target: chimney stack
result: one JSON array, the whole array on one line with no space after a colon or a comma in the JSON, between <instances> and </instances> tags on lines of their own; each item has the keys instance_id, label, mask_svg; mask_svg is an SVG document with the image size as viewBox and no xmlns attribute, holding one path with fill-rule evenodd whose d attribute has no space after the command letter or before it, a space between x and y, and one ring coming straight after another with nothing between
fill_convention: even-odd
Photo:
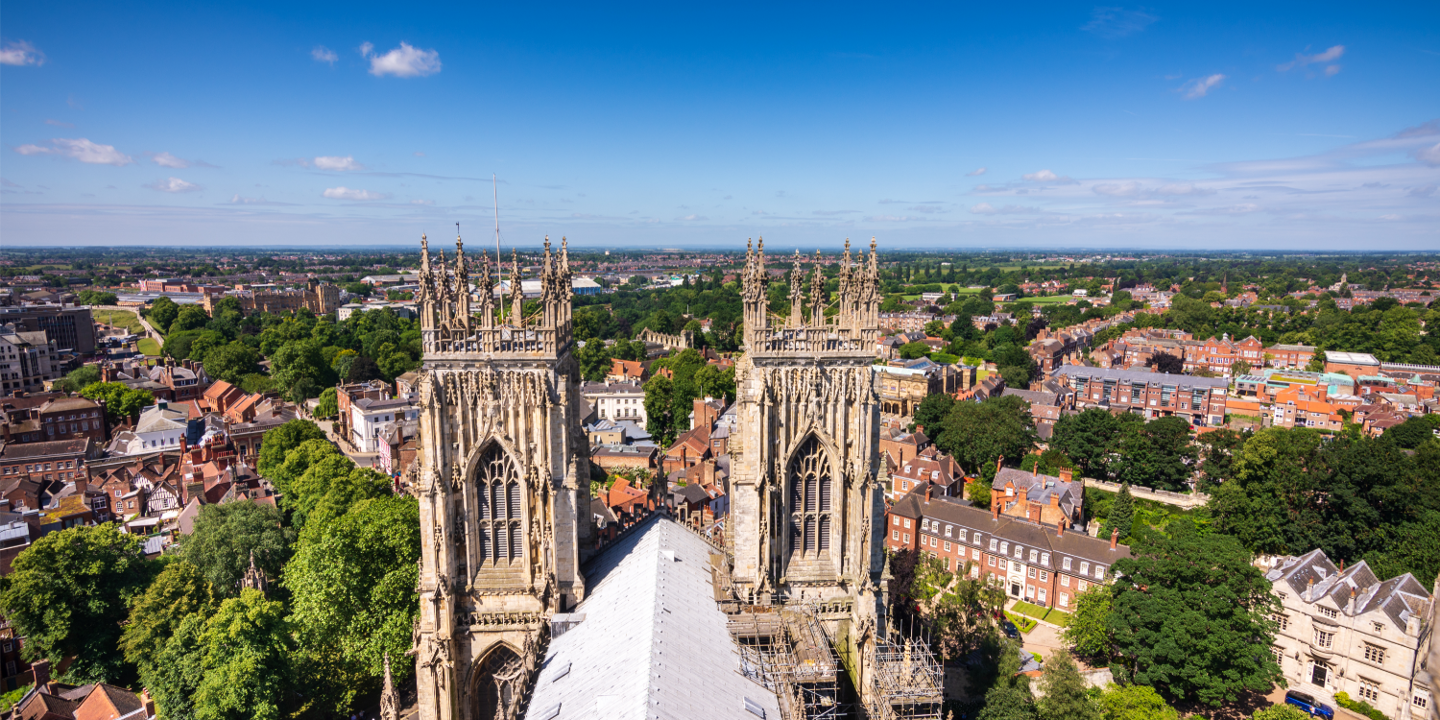
<instances>
[{"instance_id":1,"label":"chimney stack","mask_svg":"<svg viewBox=\"0 0 1440 720\"><path fill-rule=\"evenodd\" d=\"M1070 482L1073 480L1073 470L1069 468L1063 468L1059 470L1059 477L1061 481Z\"/></svg>"},{"instance_id":2,"label":"chimney stack","mask_svg":"<svg viewBox=\"0 0 1440 720\"><path fill-rule=\"evenodd\" d=\"M1312 577L1307 580L1307 587L1305 595L1305 600L1309 602L1313 601L1314 578Z\"/></svg>"},{"instance_id":3,"label":"chimney stack","mask_svg":"<svg viewBox=\"0 0 1440 720\"><path fill-rule=\"evenodd\" d=\"M1356 598L1356 589L1352 587L1349 599L1345 611L1347 615L1352 615L1354 614Z\"/></svg>"},{"instance_id":4,"label":"chimney stack","mask_svg":"<svg viewBox=\"0 0 1440 720\"><path fill-rule=\"evenodd\" d=\"M42 659L32 663L32 670L36 688L38 689L47 686L50 681L50 663L48 659Z\"/></svg>"},{"instance_id":5,"label":"chimney stack","mask_svg":"<svg viewBox=\"0 0 1440 720\"><path fill-rule=\"evenodd\" d=\"M1064 531L1065 522L1062 518L1062 520L1057 521L1057 537L1063 537Z\"/></svg>"},{"instance_id":6,"label":"chimney stack","mask_svg":"<svg viewBox=\"0 0 1440 720\"><path fill-rule=\"evenodd\" d=\"M998 520L1000 513L1002 499L1001 501L998 497L992 497L991 505L992 515L992 520Z\"/></svg>"},{"instance_id":7,"label":"chimney stack","mask_svg":"<svg viewBox=\"0 0 1440 720\"><path fill-rule=\"evenodd\" d=\"M1118 543L1118 528L1112 530L1110 542L1110 549L1113 551L1117 549Z\"/></svg>"}]
</instances>

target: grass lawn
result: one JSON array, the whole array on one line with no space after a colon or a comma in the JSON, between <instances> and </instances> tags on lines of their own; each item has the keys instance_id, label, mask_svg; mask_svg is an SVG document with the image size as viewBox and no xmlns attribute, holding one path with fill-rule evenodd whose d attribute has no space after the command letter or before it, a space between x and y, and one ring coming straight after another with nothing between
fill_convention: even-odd
<instances>
[{"instance_id":1,"label":"grass lawn","mask_svg":"<svg viewBox=\"0 0 1440 720\"><path fill-rule=\"evenodd\" d=\"M154 340L147 337L138 341L138 350L147 356L159 356L161 351L160 345Z\"/></svg>"},{"instance_id":2,"label":"grass lawn","mask_svg":"<svg viewBox=\"0 0 1440 720\"><path fill-rule=\"evenodd\" d=\"M1037 624L1035 620L1025 616L1006 611L1005 615L1016 627L1022 634L1027 634L1033 630Z\"/></svg>"},{"instance_id":3,"label":"grass lawn","mask_svg":"<svg viewBox=\"0 0 1440 720\"><path fill-rule=\"evenodd\" d=\"M1047 608L1023 601L1019 601L1011 608L1014 612L1038 619L1063 627L1067 626L1071 615L1060 610Z\"/></svg>"},{"instance_id":4,"label":"grass lawn","mask_svg":"<svg viewBox=\"0 0 1440 720\"><path fill-rule=\"evenodd\" d=\"M125 327L129 333L142 334L145 330L134 312L122 310L92 310L92 316L96 321L118 327Z\"/></svg>"}]
</instances>

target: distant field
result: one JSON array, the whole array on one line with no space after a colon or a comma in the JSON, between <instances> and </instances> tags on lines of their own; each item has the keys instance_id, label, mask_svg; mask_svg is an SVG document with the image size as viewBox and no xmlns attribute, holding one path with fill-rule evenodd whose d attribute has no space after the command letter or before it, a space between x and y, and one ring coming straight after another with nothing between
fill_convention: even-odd
<instances>
[{"instance_id":1,"label":"distant field","mask_svg":"<svg viewBox=\"0 0 1440 720\"><path fill-rule=\"evenodd\" d=\"M138 341L138 350L147 356L159 356L161 349L159 344L153 339L146 337Z\"/></svg>"},{"instance_id":2,"label":"distant field","mask_svg":"<svg viewBox=\"0 0 1440 720\"><path fill-rule=\"evenodd\" d=\"M92 310L92 316L96 321L118 327L125 327L130 333L141 334L145 331L135 312L123 310Z\"/></svg>"}]
</instances>

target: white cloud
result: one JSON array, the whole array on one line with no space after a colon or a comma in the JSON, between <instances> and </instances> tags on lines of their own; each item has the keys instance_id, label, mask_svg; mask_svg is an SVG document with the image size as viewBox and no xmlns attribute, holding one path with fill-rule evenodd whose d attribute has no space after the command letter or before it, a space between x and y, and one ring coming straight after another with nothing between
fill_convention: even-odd
<instances>
[{"instance_id":1,"label":"white cloud","mask_svg":"<svg viewBox=\"0 0 1440 720\"><path fill-rule=\"evenodd\" d=\"M986 173L987 169L986 167L980 167L973 171L966 174L967 177L974 177L982 175Z\"/></svg>"},{"instance_id":2,"label":"white cloud","mask_svg":"<svg viewBox=\"0 0 1440 720\"><path fill-rule=\"evenodd\" d=\"M1060 176L1048 169L1043 169L1034 173L1023 174L1022 177L1025 181L1060 184L1075 184L1074 180L1067 176ZM980 191L983 187L977 187Z\"/></svg>"},{"instance_id":3,"label":"white cloud","mask_svg":"<svg viewBox=\"0 0 1440 720\"><path fill-rule=\"evenodd\" d=\"M1413 156L1422 163L1432 166L1440 166L1440 143L1436 143L1435 145L1418 149L1413 152Z\"/></svg>"},{"instance_id":4,"label":"white cloud","mask_svg":"<svg viewBox=\"0 0 1440 720\"><path fill-rule=\"evenodd\" d=\"M88 164L106 164L120 166L132 163L133 158L116 150L114 146L97 144L85 138L75 139L56 138L51 140L51 147L44 147L32 144L27 144L16 147L15 151L21 155L54 154L72 158Z\"/></svg>"},{"instance_id":5,"label":"white cloud","mask_svg":"<svg viewBox=\"0 0 1440 720\"><path fill-rule=\"evenodd\" d=\"M147 185L145 187L165 192L174 193L181 193L202 190L200 186L175 177L170 177L166 180Z\"/></svg>"},{"instance_id":6,"label":"white cloud","mask_svg":"<svg viewBox=\"0 0 1440 720\"><path fill-rule=\"evenodd\" d=\"M1186 99L1194 99L1205 97L1210 90L1219 85L1222 81L1226 79L1226 75L1217 73L1190 81L1180 88L1185 94Z\"/></svg>"},{"instance_id":7,"label":"white cloud","mask_svg":"<svg viewBox=\"0 0 1440 720\"><path fill-rule=\"evenodd\" d=\"M410 204L414 205L427 206L432 206L435 204L435 200L422 199L415 199L410 201Z\"/></svg>"},{"instance_id":8,"label":"white cloud","mask_svg":"<svg viewBox=\"0 0 1440 720\"><path fill-rule=\"evenodd\" d=\"M993 206L989 203L982 202L971 207L969 211L974 214L985 215L1018 214L1040 214L1042 211L1037 208L1015 205L1006 205L998 207Z\"/></svg>"},{"instance_id":9,"label":"white cloud","mask_svg":"<svg viewBox=\"0 0 1440 720\"><path fill-rule=\"evenodd\" d=\"M313 59L319 62L323 62L332 65L338 60L338 56L335 52L324 46L320 45L312 49L311 54Z\"/></svg>"},{"instance_id":10,"label":"white cloud","mask_svg":"<svg viewBox=\"0 0 1440 720\"><path fill-rule=\"evenodd\" d=\"M46 57L30 43L24 40L7 43L0 51L0 64L16 66L43 65Z\"/></svg>"},{"instance_id":11,"label":"white cloud","mask_svg":"<svg viewBox=\"0 0 1440 720\"><path fill-rule=\"evenodd\" d=\"M376 76L393 75L399 77L413 77L429 75L440 72L442 67L437 51L418 49L404 42L398 47L382 55L373 55L373 45L367 42L361 46L361 54L369 59L371 63L370 73Z\"/></svg>"},{"instance_id":12,"label":"white cloud","mask_svg":"<svg viewBox=\"0 0 1440 720\"><path fill-rule=\"evenodd\" d=\"M189 162L181 158L176 157L168 152L161 152L151 157L154 163L163 167L181 169L189 167Z\"/></svg>"},{"instance_id":13,"label":"white cloud","mask_svg":"<svg viewBox=\"0 0 1440 720\"><path fill-rule=\"evenodd\" d=\"M1080 28L1106 39L1117 39L1143 30L1159 18L1142 11L1115 7L1097 7L1092 11L1092 20Z\"/></svg>"},{"instance_id":14,"label":"white cloud","mask_svg":"<svg viewBox=\"0 0 1440 720\"><path fill-rule=\"evenodd\" d=\"M388 198L388 194L359 189L351 189L342 186L334 188L329 188L323 191L324 198L363 201L367 201L382 200Z\"/></svg>"},{"instance_id":15,"label":"white cloud","mask_svg":"<svg viewBox=\"0 0 1440 720\"><path fill-rule=\"evenodd\" d=\"M335 156L321 156L314 158L314 166L319 169L323 170L340 171L356 171L363 170L364 166L354 160L353 156L347 156L343 157Z\"/></svg>"},{"instance_id":16,"label":"white cloud","mask_svg":"<svg viewBox=\"0 0 1440 720\"><path fill-rule=\"evenodd\" d=\"M1117 197L1126 197L1133 196L1139 193L1141 189L1138 183L1133 181L1128 181L1119 183L1103 183L1093 186L1092 191L1098 194Z\"/></svg>"},{"instance_id":17,"label":"white cloud","mask_svg":"<svg viewBox=\"0 0 1440 720\"><path fill-rule=\"evenodd\" d=\"M1340 58L1344 53L1345 49L1344 45L1335 45L1322 52L1311 55L1296 53L1294 60L1277 66L1277 70L1283 72L1298 67L1303 67L1310 64L1321 64L1330 63ZM1339 65L1333 65L1325 70L1327 75L1332 75L1339 71Z\"/></svg>"},{"instance_id":18,"label":"white cloud","mask_svg":"<svg viewBox=\"0 0 1440 720\"><path fill-rule=\"evenodd\" d=\"M1424 197L1428 197L1435 193L1437 187L1434 183L1428 185L1412 188L1408 193L1410 196L1423 198Z\"/></svg>"},{"instance_id":19,"label":"white cloud","mask_svg":"<svg viewBox=\"0 0 1440 720\"><path fill-rule=\"evenodd\" d=\"M1337 64L1333 64L1326 67L1323 73L1328 77L1336 75L1341 70L1341 66Z\"/></svg>"},{"instance_id":20,"label":"white cloud","mask_svg":"<svg viewBox=\"0 0 1440 720\"><path fill-rule=\"evenodd\" d=\"M67 128L71 128L75 127L74 124L52 119L45 120L45 124L58 127Z\"/></svg>"},{"instance_id":21,"label":"white cloud","mask_svg":"<svg viewBox=\"0 0 1440 720\"><path fill-rule=\"evenodd\" d=\"M701 221L708 220L708 217L694 214L692 214L680 218L680 220L685 221Z\"/></svg>"}]
</instances>

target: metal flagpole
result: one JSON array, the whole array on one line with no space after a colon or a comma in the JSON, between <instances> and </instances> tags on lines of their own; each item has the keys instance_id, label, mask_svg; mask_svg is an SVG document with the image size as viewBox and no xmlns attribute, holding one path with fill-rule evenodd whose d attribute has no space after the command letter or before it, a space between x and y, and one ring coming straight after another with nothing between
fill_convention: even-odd
<instances>
[{"instance_id":1,"label":"metal flagpole","mask_svg":"<svg viewBox=\"0 0 1440 720\"><path fill-rule=\"evenodd\" d=\"M492 173L492 188L494 203L496 244L496 260L495 264L497 276L496 279L496 287L499 288L502 281L502 275L500 257L500 231L498 221L498 182L494 173ZM502 300L498 303L499 307L499 321L503 325L504 315L504 310L503 293ZM512 284L514 280L512 277Z\"/></svg>"}]
</instances>

